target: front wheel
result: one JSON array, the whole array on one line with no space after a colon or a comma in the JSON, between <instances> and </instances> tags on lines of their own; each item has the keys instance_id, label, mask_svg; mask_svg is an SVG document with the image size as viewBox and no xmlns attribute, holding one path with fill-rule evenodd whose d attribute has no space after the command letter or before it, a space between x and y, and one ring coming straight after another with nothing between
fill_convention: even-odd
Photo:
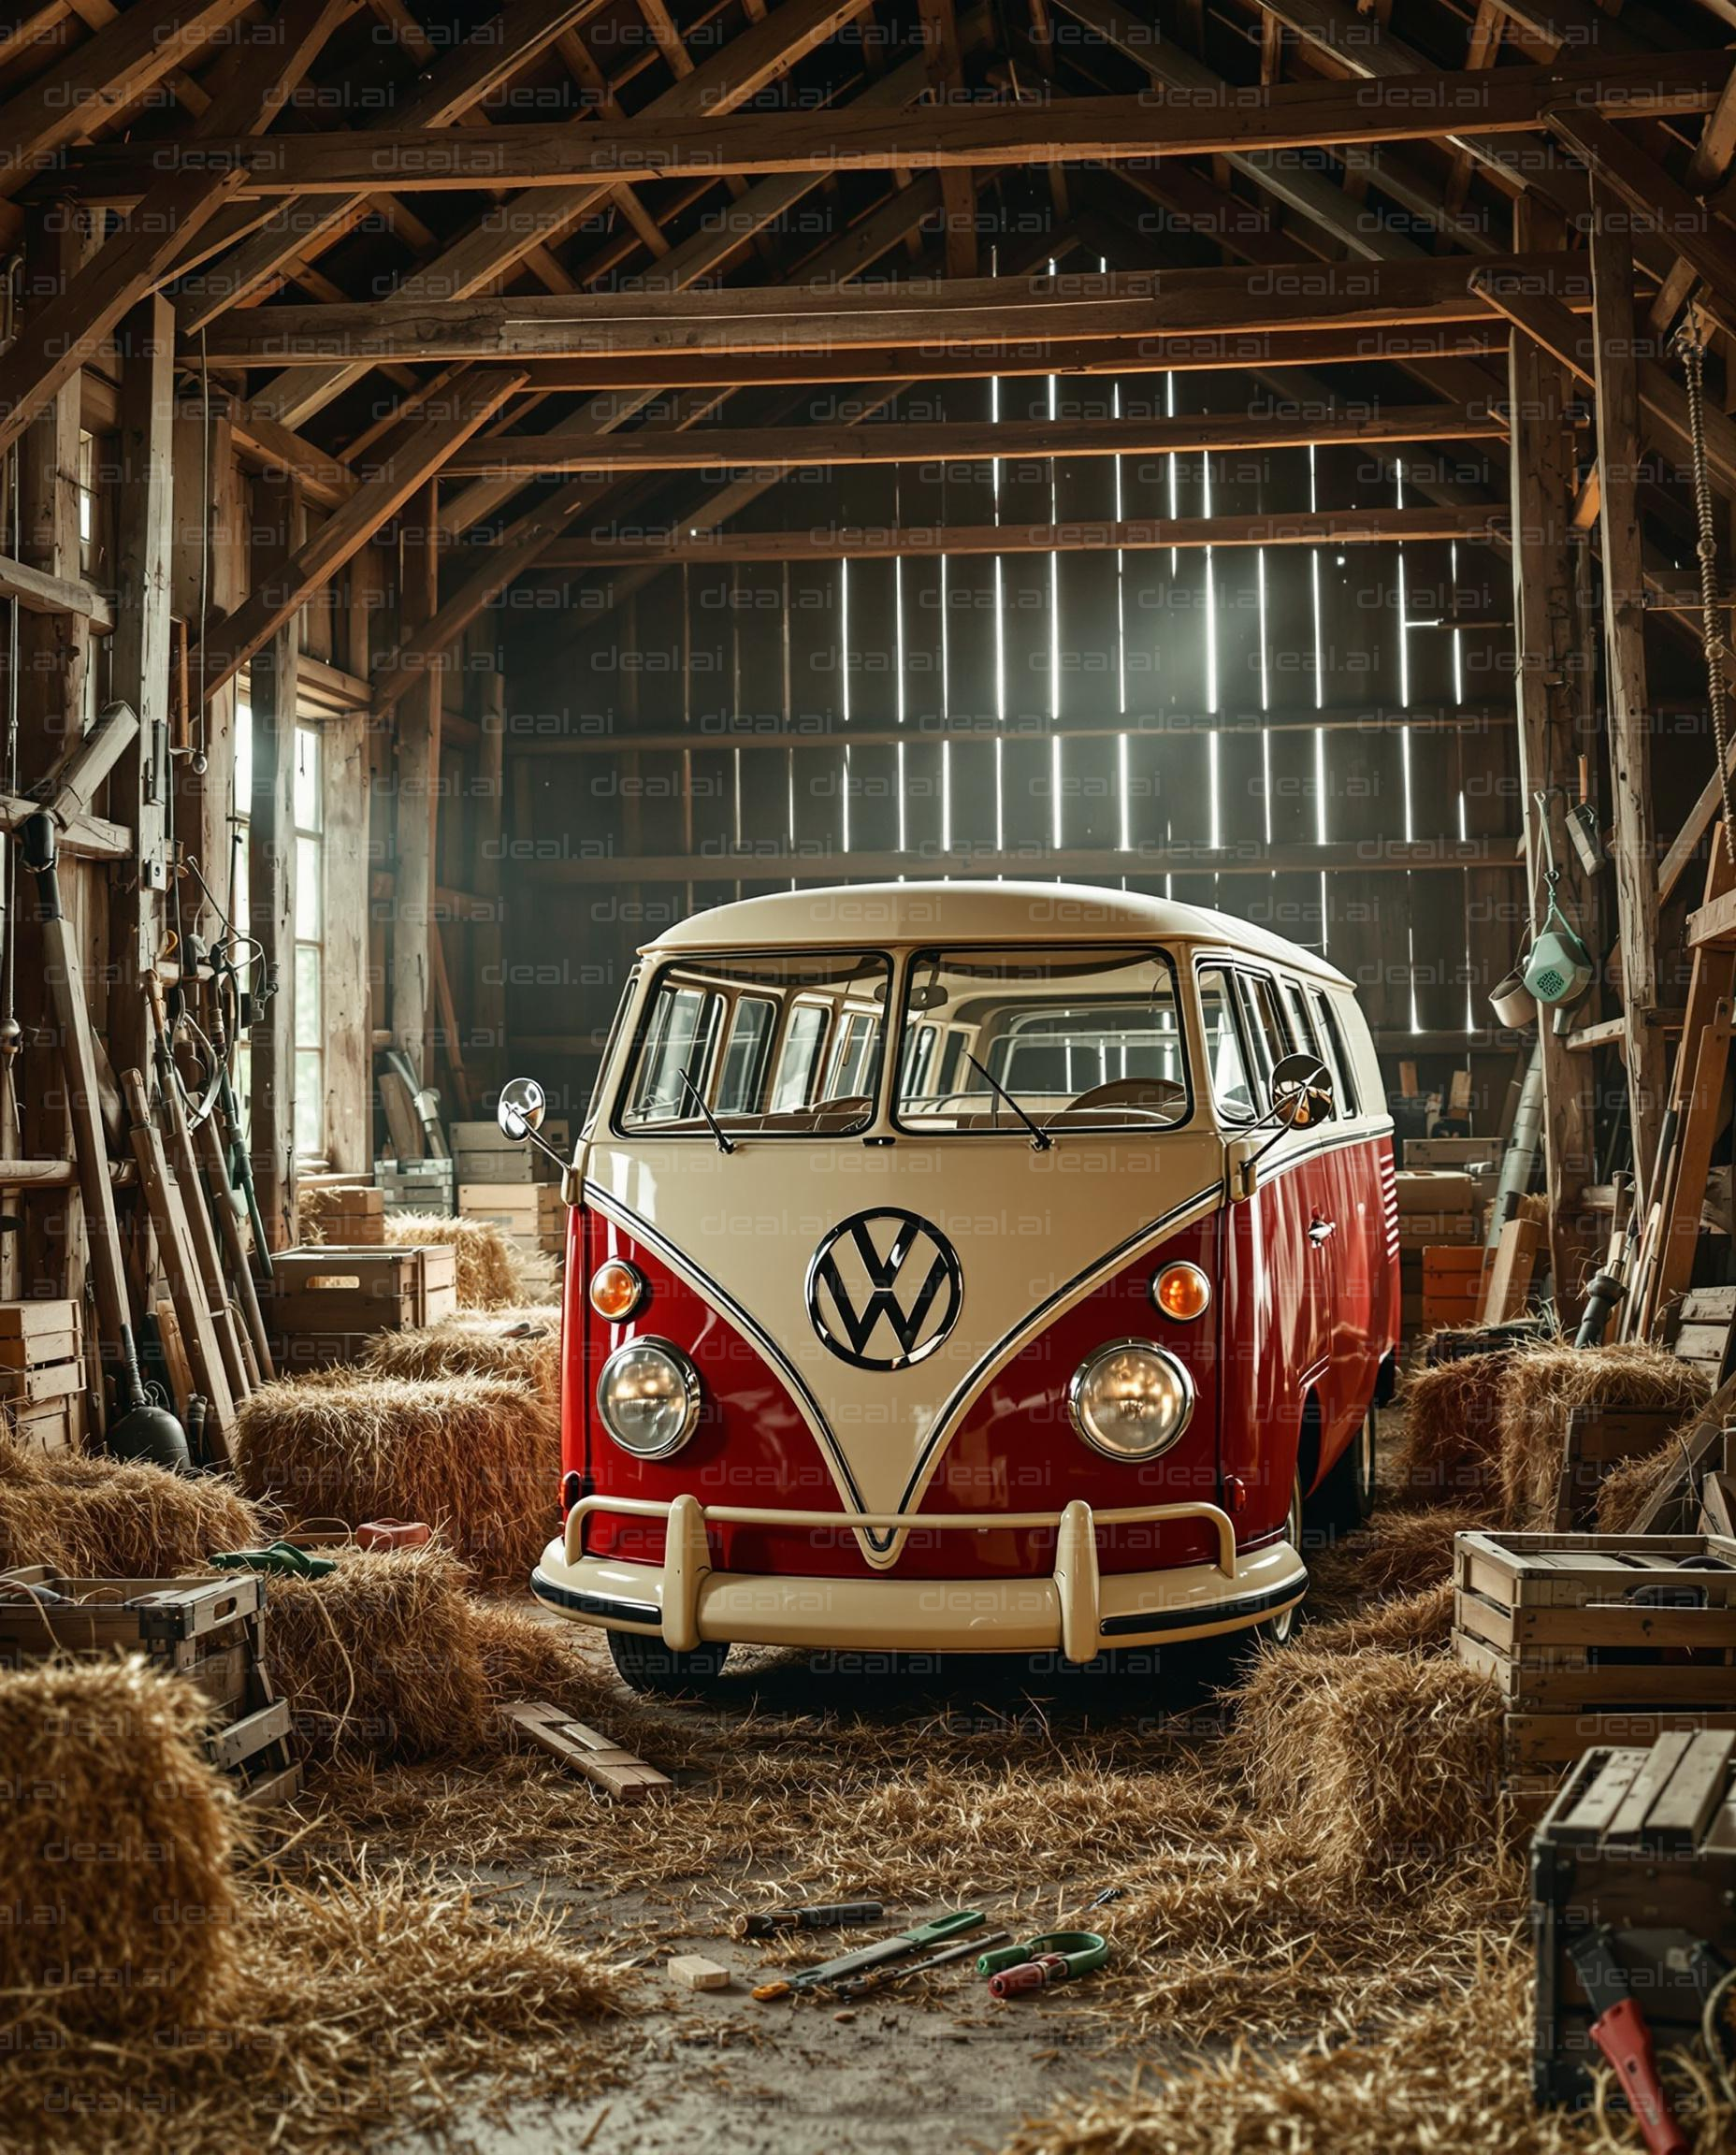
<instances>
[{"instance_id":1,"label":"front wheel","mask_svg":"<svg viewBox=\"0 0 1736 2155\"><path fill-rule=\"evenodd\" d=\"M691 1651L680 1652L668 1647L660 1638L612 1628L606 1636L617 1673L631 1689L644 1694L665 1696L693 1695L707 1690L721 1675L730 1649L726 1642L702 1642Z\"/></svg>"},{"instance_id":2,"label":"front wheel","mask_svg":"<svg viewBox=\"0 0 1736 2155\"><path fill-rule=\"evenodd\" d=\"M1251 1629L1251 1637L1273 1646L1287 1645L1297 1628L1302 1604L1298 1601L1265 1619ZM1300 1474L1295 1482L1284 1530L1285 1540L1299 1553L1302 1548L1304 1505Z\"/></svg>"},{"instance_id":3,"label":"front wheel","mask_svg":"<svg viewBox=\"0 0 1736 2155\"><path fill-rule=\"evenodd\" d=\"M1317 1489L1309 1504L1310 1523L1336 1540L1353 1532L1367 1523L1374 1511L1376 1496L1376 1414L1371 1404L1356 1435Z\"/></svg>"}]
</instances>

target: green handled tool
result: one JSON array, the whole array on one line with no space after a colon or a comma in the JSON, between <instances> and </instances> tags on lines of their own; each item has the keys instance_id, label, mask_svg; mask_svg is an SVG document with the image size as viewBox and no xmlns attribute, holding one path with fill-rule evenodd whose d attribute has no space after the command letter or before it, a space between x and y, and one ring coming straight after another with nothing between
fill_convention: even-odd
<instances>
[{"instance_id":1,"label":"green handled tool","mask_svg":"<svg viewBox=\"0 0 1736 2155\"><path fill-rule=\"evenodd\" d=\"M981 1911L962 1910L795 1974L789 1978L791 1989L805 1989L829 1984L842 1976L903 1957L924 1946L940 1944L983 1925L986 1919Z\"/></svg>"}]
</instances>

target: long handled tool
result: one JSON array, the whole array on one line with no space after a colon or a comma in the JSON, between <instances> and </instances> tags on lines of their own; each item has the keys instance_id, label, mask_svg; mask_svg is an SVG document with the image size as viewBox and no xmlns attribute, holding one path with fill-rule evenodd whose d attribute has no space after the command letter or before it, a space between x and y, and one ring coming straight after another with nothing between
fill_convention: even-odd
<instances>
[{"instance_id":1,"label":"long handled tool","mask_svg":"<svg viewBox=\"0 0 1736 2155\"><path fill-rule=\"evenodd\" d=\"M964 1932L978 1930L987 1920L979 1910L963 1910L864 1946L817 1966L800 1971L789 1978L791 1989L803 1989L832 1984L839 1978L889 1960L901 1959L926 1946L950 1941Z\"/></svg>"},{"instance_id":2,"label":"long handled tool","mask_svg":"<svg viewBox=\"0 0 1736 2155\"><path fill-rule=\"evenodd\" d=\"M98 1098L94 1048L75 934L62 909L57 872L57 839L54 817L46 810L29 818L21 832L22 860L36 881L45 971L57 1026L72 1129L73 1150L104 1343L113 1358L123 1410L107 1431L108 1448L118 1456L147 1459L166 1467L185 1468L191 1463L185 1434L176 1417L150 1402L140 1379L125 1293L119 1230Z\"/></svg>"}]
</instances>

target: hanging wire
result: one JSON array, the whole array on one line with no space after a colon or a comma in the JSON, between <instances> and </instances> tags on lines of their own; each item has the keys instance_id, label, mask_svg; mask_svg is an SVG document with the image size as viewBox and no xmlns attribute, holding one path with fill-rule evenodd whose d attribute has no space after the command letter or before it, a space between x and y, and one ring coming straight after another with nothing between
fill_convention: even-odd
<instances>
[{"instance_id":1,"label":"hanging wire","mask_svg":"<svg viewBox=\"0 0 1736 2155\"><path fill-rule=\"evenodd\" d=\"M1730 768L1728 715L1729 687L1724 670L1723 642L1718 624L1716 524L1705 434L1703 371L1706 351L1696 309L1691 310L1674 342L1685 366L1689 413L1692 472L1697 521L1702 644L1723 815L1725 846L1731 864L1736 867L1736 799Z\"/></svg>"}]
</instances>

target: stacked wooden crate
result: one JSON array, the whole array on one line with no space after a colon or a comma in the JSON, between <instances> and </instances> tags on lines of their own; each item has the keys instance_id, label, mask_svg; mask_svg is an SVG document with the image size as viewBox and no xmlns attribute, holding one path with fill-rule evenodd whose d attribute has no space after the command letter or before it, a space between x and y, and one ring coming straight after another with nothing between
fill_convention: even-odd
<instances>
[{"instance_id":1,"label":"stacked wooden crate","mask_svg":"<svg viewBox=\"0 0 1736 2155\"><path fill-rule=\"evenodd\" d=\"M265 1594L261 1580L249 1572L214 1578L94 1579L65 1576L45 1567L0 1572L0 1668L16 1669L57 1654L82 1656L142 1654L157 1668L188 1678L203 1691L214 1710L207 1743L212 1763L233 1779L246 1801L258 1803L286 1801L297 1791L302 1772L293 1752L291 1708L275 1695L265 1648Z\"/></svg>"},{"instance_id":2,"label":"stacked wooden crate","mask_svg":"<svg viewBox=\"0 0 1736 2155\"><path fill-rule=\"evenodd\" d=\"M0 1303L0 1395L7 1430L20 1440L47 1451L82 1448L85 1432L86 1381L80 1303L71 1299Z\"/></svg>"},{"instance_id":3,"label":"stacked wooden crate","mask_svg":"<svg viewBox=\"0 0 1736 2155\"><path fill-rule=\"evenodd\" d=\"M348 1248L384 1245L385 1193L380 1189L353 1179L314 1185L310 1211L324 1242Z\"/></svg>"},{"instance_id":4,"label":"stacked wooden crate","mask_svg":"<svg viewBox=\"0 0 1736 2155\"><path fill-rule=\"evenodd\" d=\"M1650 1743L1666 1731L1736 1728L1736 1540L1709 1536L1475 1532L1456 1537L1454 1647L1460 1660L1493 1677L1500 1687L1504 1713L1504 1768L1508 1791L1523 1810L1535 1813L1552 1797L1562 1772L1592 1745Z\"/></svg>"},{"instance_id":5,"label":"stacked wooden crate","mask_svg":"<svg viewBox=\"0 0 1736 2155\"><path fill-rule=\"evenodd\" d=\"M410 1212L450 1217L456 1210L455 1163L449 1158L408 1161L383 1159L375 1162L375 1181L383 1193L384 1210L389 1213Z\"/></svg>"},{"instance_id":6,"label":"stacked wooden crate","mask_svg":"<svg viewBox=\"0 0 1736 2155\"><path fill-rule=\"evenodd\" d=\"M1405 1168L1395 1177L1398 1211L1403 1331L1409 1336L1439 1327L1475 1323L1482 1310L1483 1196L1481 1180L1466 1170Z\"/></svg>"},{"instance_id":7,"label":"stacked wooden crate","mask_svg":"<svg viewBox=\"0 0 1736 2155\"><path fill-rule=\"evenodd\" d=\"M369 1337L379 1332L418 1328L456 1313L456 1252L450 1246L347 1248L328 1243L275 1254L272 1283L267 1311L280 1370L322 1367L354 1359Z\"/></svg>"},{"instance_id":8,"label":"stacked wooden crate","mask_svg":"<svg viewBox=\"0 0 1736 2155\"><path fill-rule=\"evenodd\" d=\"M453 1126L460 1214L499 1226L522 1251L559 1255L564 1249L566 1212L559 1192L557 1164L539 1146L507 1139L493 1122L461 1121ZM568 1125L559 1119L543 1123L540 1135L564 1155L569 1147Z\"/></svg>"}]
</instances>

